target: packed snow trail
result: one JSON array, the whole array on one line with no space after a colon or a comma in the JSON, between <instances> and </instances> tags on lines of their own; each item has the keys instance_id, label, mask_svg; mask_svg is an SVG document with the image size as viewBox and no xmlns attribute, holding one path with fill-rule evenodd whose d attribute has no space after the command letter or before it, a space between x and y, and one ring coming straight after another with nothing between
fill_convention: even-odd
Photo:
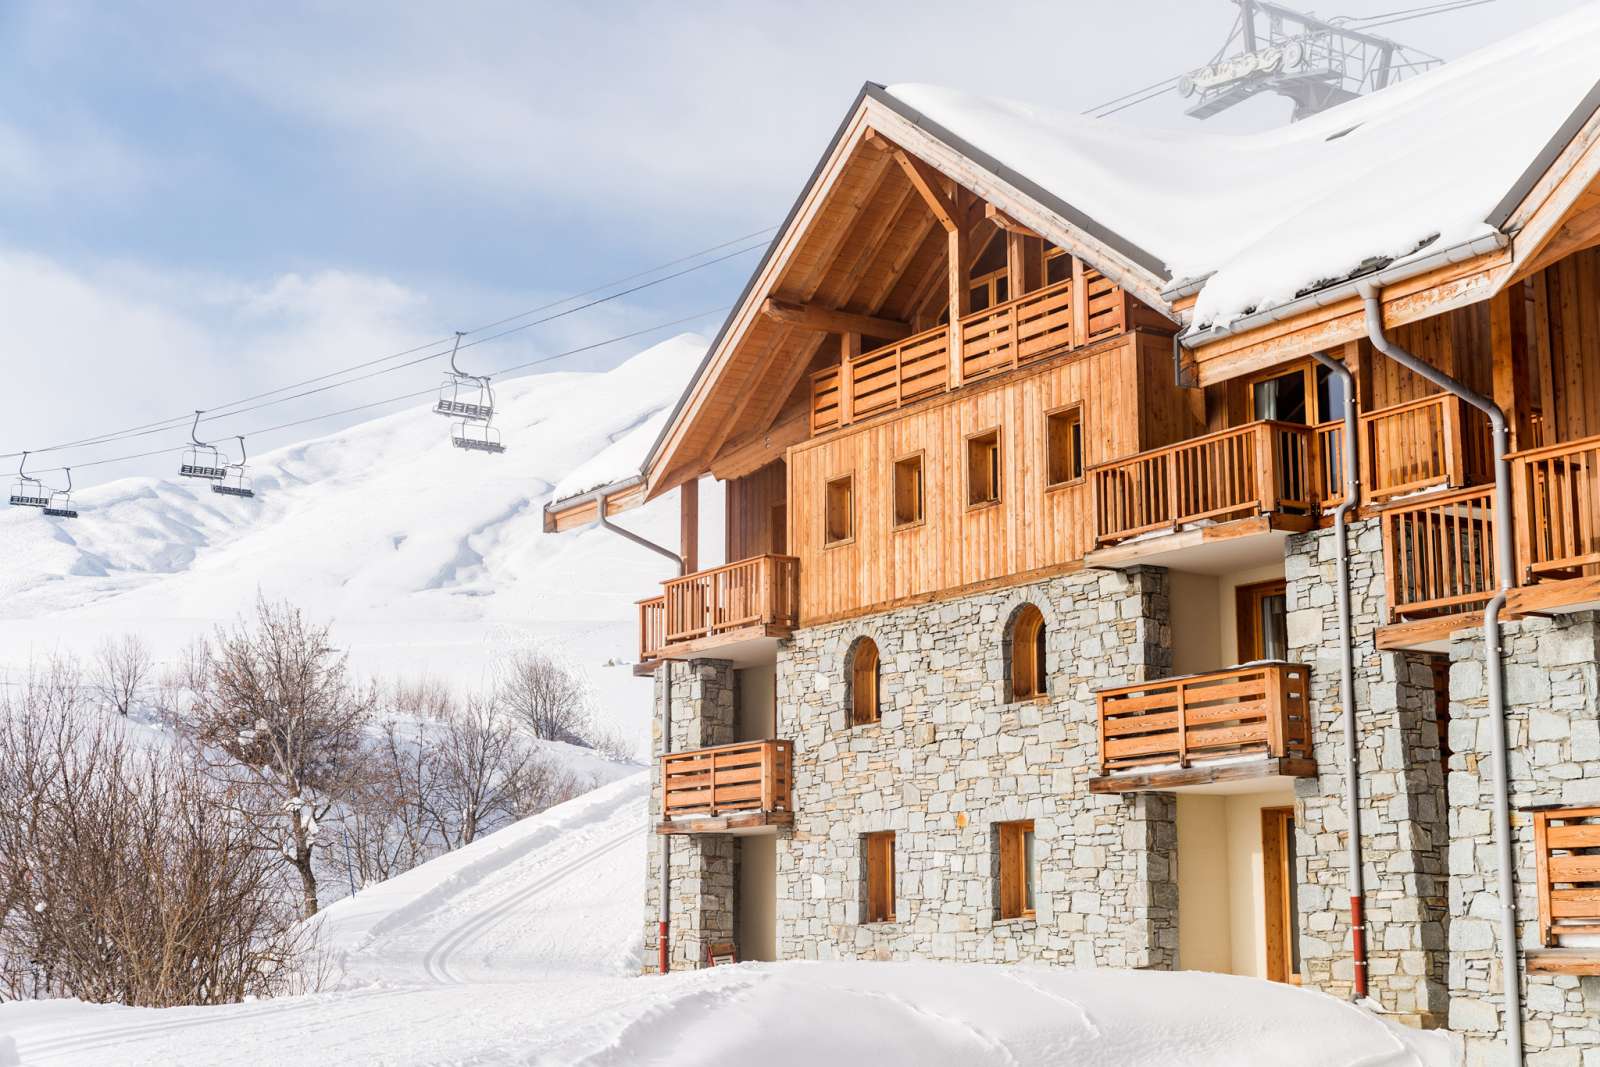
<instances>
[{"instance_id":1,"label":"packed snow trail","mask_svg":"<svg viewBox=\"0 0 1600 1067\"><path fill-rule=\"evenodd\" d=\"M821 963L747 964L658 977L638 975L643 925L648 774L612 783L327 908L322 929L334 973L330 992L212 1008L144 1009L54 1001L0 1005L0 1067L69 1067L250 1064L254 1067L387 1064L669 1065L857 1063L944 1065L1162 1064L1239 1065L1296 1063L1313 1067L1443 1067L1459 1062L1452 1038L1395 1027L1330 997L1285 986L1229 976L923 963Z\"/></svg>"}]
</instances>

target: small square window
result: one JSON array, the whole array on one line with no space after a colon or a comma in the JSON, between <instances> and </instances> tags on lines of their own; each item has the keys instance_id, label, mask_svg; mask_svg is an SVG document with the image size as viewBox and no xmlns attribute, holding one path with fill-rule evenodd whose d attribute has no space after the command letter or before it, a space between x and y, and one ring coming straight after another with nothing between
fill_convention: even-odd
<instances>
[{"instance_id":1,"label":"small square window","mask_svg":"<svg viewBox=\"0 0 1600 1067\"><path fill-rule=\"evenodd\" d=\"M968 440L968 506L978 506L1000 501L1001 451L999 429L972 436Z\"/></svg>"},{"instance_id":2,"label":"small square window","mask_svg":"<svg viewBox=\"0 0 1600 1067\"><path fill-rule=\"evenodd\" d=\"M996 823L999 852L999 910L1001 919L1033 918L1035 914L1035 871L1034 822L1030 820Z\"/></svg>"},{"instance_id":3,"label":"small square window","mask_svg":"<svg viewBox=\"0 0 1600 1067\"><path fill-rule=\"evenodd\" d=\"M865 922L895 922L894 853L895 834L891 832L880 832L862 835L865 866Z\"/></svg>"},{"instance_id":4,"label":"small square window","mask_svg":"<svg viewBox=\"0 0 1600 1067\"><path fill-rule=\"evenodd\" d=\"M829 481L826 488L825 543L829 545L847 542L854 537L853 476L846 476Z\"/></svg>"},{"instance_id":5,"label":"small square window","mask_svg":"<svg viewBox=\"0 0 1600 1067\"><path fill-rule=\"evenodd\" d=\"M919 453L897 460L894 465L893 480L894 522L897 527L917 524L924 520L924 488L923 455Z\"/></svg>"},{"instance_id":6,"label":"small square window","mask_svg":"<svg viewBox=\"0 0 1600 1067\"><path fill-rule=\"evenodd\" d=\"M1084 475L1084 447L1081 405L1047 414L1047 484L1053 487L1079 481Z\"/></svg>"}]
</instances>

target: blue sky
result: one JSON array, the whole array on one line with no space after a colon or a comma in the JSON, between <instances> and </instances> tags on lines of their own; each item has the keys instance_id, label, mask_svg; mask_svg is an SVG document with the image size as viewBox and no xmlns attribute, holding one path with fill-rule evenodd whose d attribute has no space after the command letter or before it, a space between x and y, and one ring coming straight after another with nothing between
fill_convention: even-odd
<instances>
[{"instance_id":1,"label":"blue sky","mask_svg":"<svg viewBox=\"0 0 1600 1067\"><path fill-rule=\"evenodd\" d=\"M928 81L1079 110L1205 61L1224 39L1234 8L1227 0L992 5L923 3L358 4L12 1L0 13L0 279L0 360L29 402L0 421L0 452L79 437L219 402L387 353L571 293L779 221L862 81ZM483 362L505 366L730 302L756 258L751 255L481 348ZM1573 0L1505 0L1383 31L1449 59L1577 4ZM430 385L436 373L427 365L262 413L277 422ZM1171 95L1117 116L1142 126L1188 124ZM1364 15L1417 5L1398 0L1347 0L1322 12ZM161 461L146 460L80 472L82 481L164 470ZM558 365L608 367L649 341L641 339ZM1274 100L1228 120L1238 126L1280 121L1283 108ZM257 451L338 425L332 419L251 444ZM110 445L51 456L79 463L133 449ZM251 416L216 431L248 430Z\"/></svg>"}]
</instances>

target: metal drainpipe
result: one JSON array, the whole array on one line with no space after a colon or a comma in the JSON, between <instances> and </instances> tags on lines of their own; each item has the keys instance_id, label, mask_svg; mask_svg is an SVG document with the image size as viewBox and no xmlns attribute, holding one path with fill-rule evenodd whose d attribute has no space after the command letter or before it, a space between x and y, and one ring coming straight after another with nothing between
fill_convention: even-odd
<instances>
[{"instance_id":1,"label":"metal drainpipe","mask_svg":"<svg viewBox=\"0 0 1600 1067\"><path fill-rule=\"evenodd\" d=\"M1384 332L1380 289L1367 281L1358 288L1363 300L1368 334L1378 351L1484 412L1491 421L1495 476L1493 512L1495 550L1499 588L1484 609L1483 627L1493 775L1494 825L1499 877L1503 990L1506 1038L1511 1065L1523 1065L1520 969L1517 938L1514 857L1510 826L1509 767L1504 684L1504 666L1499 617L1512 584L1515 563L1510 529L1512 498L1506 415L1495 402L1427 364L1388 339Z\"/></svg>"},{"instance_id":2,"label":"metal drainpipe","mask_svg":"<svg viewBox=\"0 0 1600 1067\"><path fill-rule=\"evenodd\" d=\"M1354 1000L1368 996L1368 969L1364 915L1364 878L1360 813L1360 758L1358 729L1355 712L1354 669L1354 641L1351 606L1351 586L1347 534L1348 513L1357 506L1360 489L1356 454L1358 427L1353 377L1347 366L1319 351L1312 353L1314 359L1343 381L1345 397L1341 468L1346 489L1345 498L1334 510L1338 610L1341 648L1341 694L1345 750L1347 759L1346 782L1348 879L1354 990Z\"/></svg>"},{"instance_id":3,"label":"metal drainpipe","mask_svg":"<svg viewBox=\"0 0 1600 1067\"><path fill-rule=\"evenodd\" d=\"M670 971L669 952L671 835L660 835L661 853L659 877L658 948L658 972L664 975ZM682 556L635 533L618 526L610 521L605 510L606 500L604 492L594 495L598 525L630 541L667 558L675 564L680 578L685 572L685 563ZM663 695L661 717L661 752L663 756L672 751L672 661L667 660L662 663L663 677Z\"/></svg>"}]
</instances>

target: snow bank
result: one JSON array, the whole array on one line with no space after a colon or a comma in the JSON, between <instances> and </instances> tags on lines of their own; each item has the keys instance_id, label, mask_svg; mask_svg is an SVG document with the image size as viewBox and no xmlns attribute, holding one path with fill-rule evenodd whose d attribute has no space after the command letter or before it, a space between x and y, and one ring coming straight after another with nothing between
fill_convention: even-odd
<instances>
[{"instance_id":1,"label":"snow bank","mask_svg":"<svg viewBox=\"0 0 1600 1067\"><path fill-rule=\"evenodd\" d=\"M1590 4L1444 66L1292 125L1252 134L1213 133L1202 127L1154 132L1003 100L978 98L929 85L890 85L892 95L1164 262L1175 280L1210 276L1194 309L1196 323L1227 322L1249 308L1272 307L1320 280L1346 276L1371 256L1404 258L1430 237L1435 250L1490 233L1486 218L1598 80L1594 57L1600 50L1600 7Z\"/></svg>"}]
</instances>

